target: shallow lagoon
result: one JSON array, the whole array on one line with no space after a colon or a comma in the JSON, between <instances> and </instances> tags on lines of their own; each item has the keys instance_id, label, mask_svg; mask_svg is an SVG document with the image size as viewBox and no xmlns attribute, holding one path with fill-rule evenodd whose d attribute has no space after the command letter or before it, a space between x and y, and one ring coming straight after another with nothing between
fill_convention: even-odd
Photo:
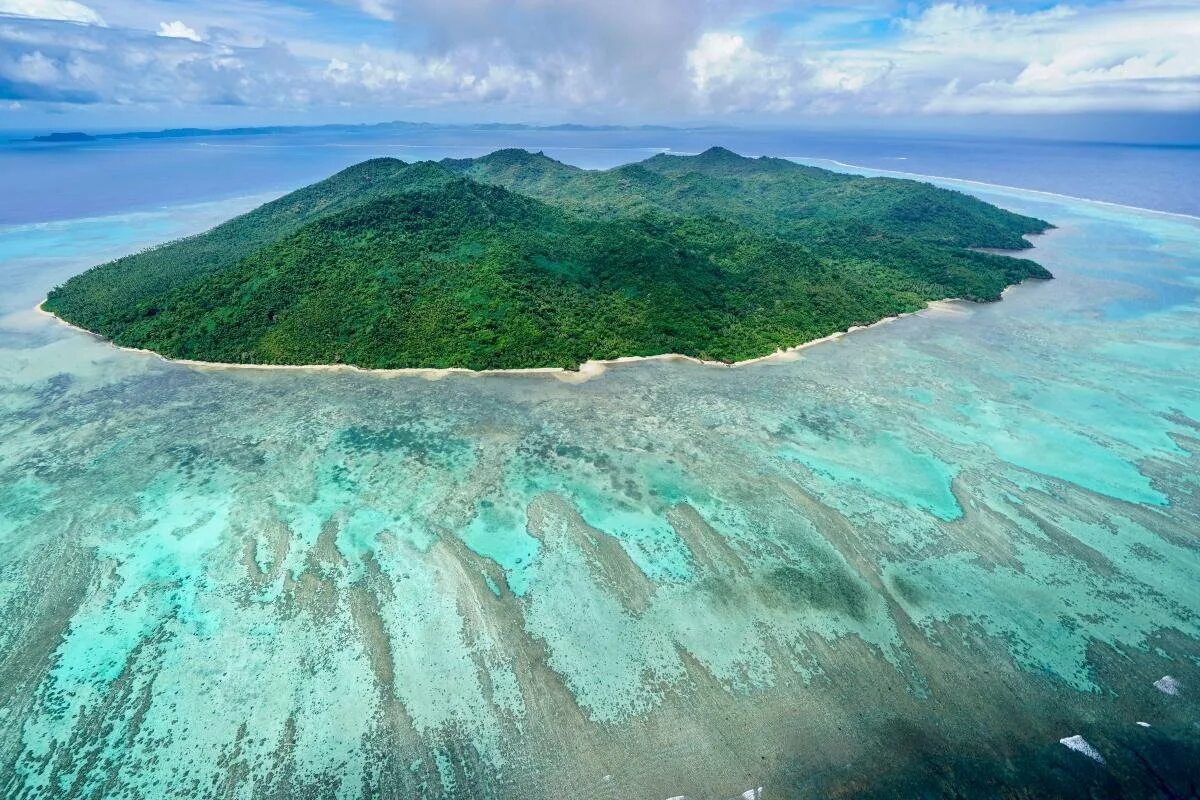
<instances>
[{"instance_id":1,"label":"shallow lagoon","mask_svg":"<svg viewBox=\"0 0 1200 800\"><path fill-rule=\"evenodd\" d=\"M730 369L660 362L621 366L578 386L544 376L414 378L345 373L194 369L116 350L29 311L51 285L104 257L201 228L262 198L0 230L0 304L0 788L3 797L731 797L764 786L764 797L974 793L1094 795L1186 787L1200 758L1200 313L1200 221L962 183L985 199L1057 223L1032 254L1059 278L1012 289L1002 303L932 310L805 350L793 361ZM1104 765L1058 742L1076 734L1093 745ZM1169 673L1184 687L1172 697L1152 684Z\"/></svg>"}]
</instances>

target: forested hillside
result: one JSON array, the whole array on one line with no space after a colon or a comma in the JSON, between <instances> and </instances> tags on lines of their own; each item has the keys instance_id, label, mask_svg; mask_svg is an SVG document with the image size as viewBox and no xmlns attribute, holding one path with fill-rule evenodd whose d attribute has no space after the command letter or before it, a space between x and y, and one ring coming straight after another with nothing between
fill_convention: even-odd
<instances>
[{"instance_id":1,"label":"forested hillside","mask_svg":"<svg viewBox=\"0 0 1200 800\"><path fill-rule=\"evenodd\" d=\"M693 158L663 155L608 171L586 171L522 150L500 150L480 159L407 164L394 159L368 160L202 234L96 267L51 292L44 308L122 345L146 348L173 357L225 362L284 364L348 363L365 367L574 368L587 359L675 352L732 363L952 297L994 301L1008 284L1051 276L1032 261L976 252L972 248L1027 248L1023 235L1043 231L1049 223L1001 210L969 196L911 181L859 178L769 158L749 159L716 147Z\"/></svg>"}]
</instances>

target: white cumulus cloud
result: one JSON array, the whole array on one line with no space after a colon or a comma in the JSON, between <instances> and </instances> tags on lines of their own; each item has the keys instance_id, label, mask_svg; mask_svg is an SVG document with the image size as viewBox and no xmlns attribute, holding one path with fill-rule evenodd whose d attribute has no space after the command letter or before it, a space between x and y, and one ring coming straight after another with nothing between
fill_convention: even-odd
<instances>
[{"instance_id":1,"label":"white cumulus cloud","mask_svg":"<svg viewBox=\"0 0 1200 800\"><path fill-rule=\"evenodd\" d=\"M57 103L231 104L265 108L337 107L402 109L456 106L483 119L502 107L508 115L534 118L586 116L630 119L776 118L806 114L946 114L1200 110L1200 17L1195 0L1067 0L1051 6L959 0L908 3L896 17L897 0L840 0L809 4L769 0L342 0L363 12L354 25L394 26L391 37L348 37L307 5L303 13L276 0L216 0L177 19L142 27L130 4L160 0L114 0L104 7L112 26L76 0L0 0L0 100Z\"/></svg>"},{"instance_id":2,"label":"white cumulus cloud","mask_svg":"<svg viewBox=\"0 0 1200 800\"><path fill-rule=\"evenodd\" d=\"M697 105L712 111L871 113L1026 113L1123 110L1172 111L1200 109L1200 11L1193 0L1122 0L1093 6L1058 5L1040 10L993 9L975 2L936 2L895 23L891 36L846 42L784 36L763 49L738 32L707 32L700 36L686 59Z\"/></svg>"},{"instance_id":3,"label":"white cumulus cloud","mask_svg":"<svg viewBox=\"0 0 1200 800\"><path fill-rule=\"evenodd\" d=\"M686 60L694 89L705 109L721 113L732 113L740 111L767 112L780 112L792 109L796 103L796 92L810 70L810 65L801 60L755 48L743 35L727 32L707 32L701 36L695 47L688 52Z\"/></svg>"},{"instance_id":4,"label":"white cumulus cloud","mask_svg":"<svg viewBox=\"0 0 1200 800\"><path fill-rule=\"evenodd\" d=\"M74 0L0 0L0 14L49 20L55 20L103 26L105 22L99 14L89 7Z\"/></svg>"},{"instance_id":5,"label":"white cumulus cloud","mask_svg":"<svg viewBox=\"0 0 1200 800\"><path fill-rule=\"evenodd\" d=\"M180 20L176 20L171 22L160 22L157 35L161 37L187 39L196 42L202 42L201 36L193 29Z\"/></svg>"},{"instance_id":6,"label":"white cumulus cloud","mask_svg":"<svg viewBox=\"0 0 1200 800\"><path fill-rule=\"evenodd\" d=\"M1087 7L1062 5L1025 14L1008 11L992 11L980 5L943 3L932 7L906 25L908 36L901 55L928 73L941 72L958 78L957 84L948 83L923 107L930 112L1011 112L1121 110L1167 111L1200 108L1200 9L1193 3L1174 0L1134 0Z\"/></svg>"}]
</instances>

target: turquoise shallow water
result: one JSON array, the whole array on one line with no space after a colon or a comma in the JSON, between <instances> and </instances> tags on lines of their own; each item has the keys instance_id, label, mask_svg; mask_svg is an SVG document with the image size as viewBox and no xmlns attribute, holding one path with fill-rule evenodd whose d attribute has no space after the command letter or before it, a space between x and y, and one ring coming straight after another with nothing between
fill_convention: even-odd
<instances>
[{"instance_id":1,"label":"turquoise shallow water","mask_svg":"<svg viewBox=\"0 0 1200 800\"><path fill-rule=\"evenodd\" d=\"M731 370L661 362L622 366L579 386L543 376L416 378L358 374L194 369L111 348L28 310L57 282L101 258L205 227L258 199L0 230L0 484L0 796L17 798L314 797L731 797L762 786L765 796L996 794L1003 787L1032 796L1140 794L1197 780L1200 671L1200 221L970 185L983 198L1057 223L1032 252L1058 279L1014 288L996 305L951 304L806 350L795 360ZM1080 734L1105 758L1102 765L1058 743ZM1183 686L1173 697L1152 686L1168 673Z\"/></svg>"}]
</instances>

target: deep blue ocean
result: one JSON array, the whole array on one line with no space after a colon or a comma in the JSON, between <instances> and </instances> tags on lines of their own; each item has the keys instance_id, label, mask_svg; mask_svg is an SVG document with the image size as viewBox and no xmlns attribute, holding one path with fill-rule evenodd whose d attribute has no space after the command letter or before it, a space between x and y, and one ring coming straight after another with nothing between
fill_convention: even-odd
<instances>
[{"instance_id":1,"label":"deep blue ocean","mask_svg":"<svg viewBox=\"0 0 1200 800\"><path fill-rule=\"evenodd\" d=\"M477 156L505 146L541 150L562 161L596 169L638 160L661 151L696 152L718 144L744 154L834 160L855 166L971 180L1056 193L1162 211L1200 215L1200 146L1157 146L967 137L874 135L862 132L714 130L624 131L479 130L431 128L400 132L338 132L312 131L254 136L225 136L148 140L104 140L74 144L50 144L13 141L31 135L25 131L0 134L0 225L105 215L165 206L294 189L369 157L390 156L411 160Z\"/></svg>"}]
</instances>

